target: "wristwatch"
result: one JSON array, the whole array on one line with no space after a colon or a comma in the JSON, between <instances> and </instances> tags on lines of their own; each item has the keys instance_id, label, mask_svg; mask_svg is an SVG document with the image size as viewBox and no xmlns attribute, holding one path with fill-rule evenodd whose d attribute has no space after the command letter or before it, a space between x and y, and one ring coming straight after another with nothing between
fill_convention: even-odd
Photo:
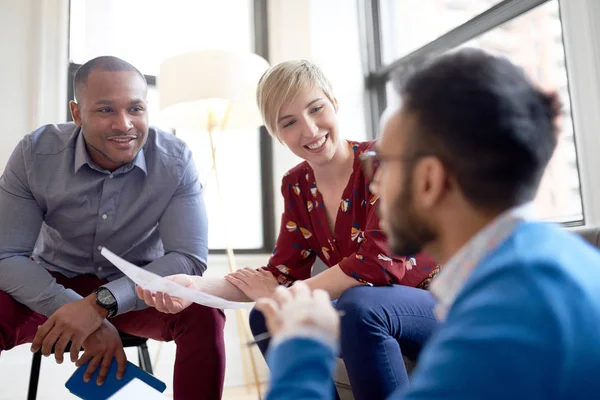
<instances>
[{"instance_id":1,"label":"wristwatch","mask_svg":"<svg viewBox=\"0 0 600 400\"><path fill-rule=\"evenodd\" d=\"M94 291L96 295L96 303L107 310L109 312L106 318L112 317L116 315L118 310L118 305L116 300L114 296L110 290L105 287L101 286Z\"/></svg>"}]
</instances>

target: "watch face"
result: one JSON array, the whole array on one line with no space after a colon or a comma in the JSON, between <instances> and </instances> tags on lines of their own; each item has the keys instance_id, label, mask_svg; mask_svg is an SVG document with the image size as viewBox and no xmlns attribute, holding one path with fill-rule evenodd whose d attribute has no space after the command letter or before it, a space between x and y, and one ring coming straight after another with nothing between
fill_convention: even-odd
<instances>
[{"instance_id":1,"label":"watch face","mask_svg":"<svg viewBox=\"0 0 600 400\"><path fill-rule=\"evenodd\" d=\"M97 299L100 303L104 304L109 305L114 302L114 298L110 292L111 291L104 289L106 290L99 290L97 293Z\"/></svg>"}]
</instances>

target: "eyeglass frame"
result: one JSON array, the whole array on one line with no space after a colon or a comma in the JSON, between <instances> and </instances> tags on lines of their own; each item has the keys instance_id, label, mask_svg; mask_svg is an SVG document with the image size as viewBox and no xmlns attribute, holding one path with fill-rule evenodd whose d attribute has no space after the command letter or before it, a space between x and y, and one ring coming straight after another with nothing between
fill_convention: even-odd
<instances>
[{"instance_id":1,"label":"eyeglass frame","mask_svg":"<svg viewBox=\"0 0 600 400\"><path fill-rule=\"evenodd\" d=\"M378 164L375 168L372 164L377 161L380 165L382 162L393 161L403 161L407 162L414 161L420 158L431 155L432 154L420 153L412 155L382 155L376 150L366 150L359 155L359 159L361 163L362 169L365 176L368 181L373 181L376 171L379 167Z\"/></svg>"}]
</instances>

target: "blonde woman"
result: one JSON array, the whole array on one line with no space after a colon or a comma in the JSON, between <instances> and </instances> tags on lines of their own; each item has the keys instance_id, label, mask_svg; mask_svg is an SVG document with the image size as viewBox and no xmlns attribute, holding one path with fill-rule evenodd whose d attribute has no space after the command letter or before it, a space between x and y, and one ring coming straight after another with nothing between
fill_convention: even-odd
<instances>
[{"instance_id":1,"label":"blonde woman","mask_svg":"<svg viewBox=\"0 0 600 400\"><path fill-rule=\"evenodd\" d=\"M346 312L342 319L341 350L356 399L381 399L408 381L402 358L402 354L415 358L421 346L436 325L433 313L433 300L429 292L415 288L429 276L437 265L425 255L391 258L386 238L380 228L377 212L378 198L369 191L369 183L373 168L362 169L359 156L375 147L373 142L356 142L345 140L340 133L337 114L339 106L329 81L318 67L308 61L288 61L275 66L265 73L259 83L257 100L266 126L271 135L304 161L292 169L283 177L281 189L285 203L277 244L269 263L263 270L241 270L225 278L253 299L270 296L277 283L288 286L297 280L303 280L312 288L325 289L337 303L337 308ZM249 318L254 335L266 331L262 314L254 309ZM330 268L315 276L311 276L311 268L317 256ZM266 353L267 341L259 343L262 352Z\"/></svg>"},{"instance_id":2,"label":"blonde woman","mask_svg":"<svg viewBox=\"0 0 600 400\"><path fill-rule=\"evenodd\" d=\"M284 175L281 188L285 203L280 230L275 249L267 265L259 270L242 269L225 277L230 286L208 285L203 278L190 277L180 278L182 283L235 300L253 300L271 296L279 285L290 286L294 281L304 280L310 288L326 290L345 314L342 320L341 349L356 400L383 398L408 381L402 355L414 358L436 325L433 309L434 301L429 292L416 287L423 284L436 268L435 261L424 255L390 256L385 235L380 229L377 212L378 198L368 190L373 168L371 163L366 171L361 165L360 155L374 148L374 141L358 142L345 140L340 133L337 116L338 104L329 81L318 67L307 61L288 61L270 68L259 81L257 100L266 126L271 135L304 161ZM178 300L155 298L146 292L145 302L167 312L174 312L188 304ZM261 312L253 310L249 319L254 336L267 331ZM315 276L311 276L311 270L317 256L330 268ZM268 347L268 341L263 341L258 344L264 355Z\"/></svg>"}]
</instances>

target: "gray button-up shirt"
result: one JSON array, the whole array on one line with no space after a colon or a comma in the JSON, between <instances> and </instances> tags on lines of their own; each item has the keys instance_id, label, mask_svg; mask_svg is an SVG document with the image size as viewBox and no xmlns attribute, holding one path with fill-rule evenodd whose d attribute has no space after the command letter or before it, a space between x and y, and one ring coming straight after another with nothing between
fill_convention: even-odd
<instances>
[{"instance_id":1,"label":"gray button-up shirt","mask_svg":"<svg viewBox=\"0 0 600 400\"><path fill-rule=\"evenodd\" d=\"M56 271L69 277L86 274L110 280L106 285L117 298L119 314L146 307L136 296L134 284L100 254L100 248L105 247L132 263L163 276L180 273L200 275L206 270L207 248L207 219L201 186L190 150L179 138L151 127L147 141L133 162L111 173L95 165L88 155L80 129L71 123L41 127L21 140L12 154L0 181L0 289L36 312L48 316L65 304L82 297L57 283L47 271Z\"/></svg>"}]
</instances>

